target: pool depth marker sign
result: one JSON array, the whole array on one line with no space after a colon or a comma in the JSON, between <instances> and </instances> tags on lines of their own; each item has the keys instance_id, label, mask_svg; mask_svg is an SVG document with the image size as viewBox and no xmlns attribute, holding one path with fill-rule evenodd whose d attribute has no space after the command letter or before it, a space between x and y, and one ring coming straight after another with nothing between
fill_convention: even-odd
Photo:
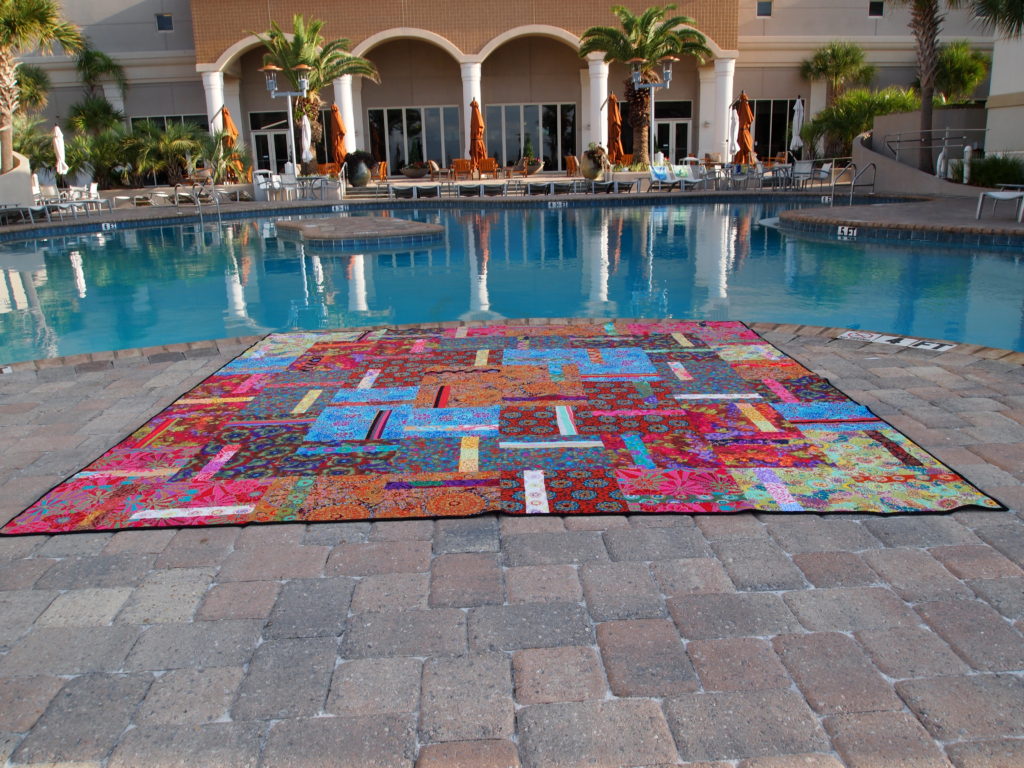
<instances>
[{"instance_id":1,"label":"pool depth marker sign","mask_svg":"<svg viewBox=\"0 0 1024 768\"><path fill-rule=\"evenodd\" d=\"M886 335L874 333L852 330L843 333L837 338L910 347L940 352L944 352L952 349L958 345L931 341L920 340L907 337Z\"/></svg>"}]
</instances>

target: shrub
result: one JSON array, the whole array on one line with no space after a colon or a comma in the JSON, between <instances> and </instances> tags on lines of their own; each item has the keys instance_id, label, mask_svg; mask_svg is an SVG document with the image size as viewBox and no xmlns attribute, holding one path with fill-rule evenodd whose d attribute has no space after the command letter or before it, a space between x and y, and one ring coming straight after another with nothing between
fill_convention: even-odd
<instances>
[{"instance_id":1,"label":"shrub","mask_svg":"<svg viewBox=\"0 0 1024 768\"><path fill-rule=\"evenodd\" d=\"M982 157L976 157L971 160L970 185L984 187L997 187L1002 184L1024 184L1024 158L1015 156L997 155ZM953 181L962 182L963 178L963 165L962 161L957 160L950 163L951 177Z\"/></svg>"},{"instance_id":2,"label":"shrub","mask_svg":"<svg viewBox=\"0 0 1024 768\"><path fill-rule=\"evenodd\" d=\"M806 145L811 146L823 135L836 144L838 155L849 155L852 151L852 142L856 136L871 129L875 117L892 113L913 111L920 108L920 96L911 90L892 86L879 91L870 91L866 89L856 89L848 91L841 96L829 107L820 112L804 126L801 135Z\"/></svg>"}]
</instances>

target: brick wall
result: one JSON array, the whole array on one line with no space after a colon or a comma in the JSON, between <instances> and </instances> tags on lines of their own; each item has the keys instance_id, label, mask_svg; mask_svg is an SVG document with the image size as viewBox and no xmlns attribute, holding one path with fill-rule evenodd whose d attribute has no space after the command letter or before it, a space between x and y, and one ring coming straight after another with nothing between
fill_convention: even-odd
<instances>
[{"instance_id":1,"label":"brick wall","mask_svg":"<svg viewBox=\"0 0 1024 768\"><path fill-rule=\"evenodd\" d=\"M338 0L191 0L197 63L213 63L229 47L252 33L266 31L273 19L287 31L291 28L291 16L297 13L324 20L326 37L348 37L354 46L371 35L393 27L412 27L427 30L443 36L466 54L478 52L488 41L504 31L526 24L545 24L563 28L578 36L589 26L618 24L610 10L613 0L415 0ZM698 28L724 49L738 48L738 0L682 0L677 2L678 12L696 19ZM645 2L622 2L636 12L640 12L650 4Z\"/></svg>"}]
</instances>

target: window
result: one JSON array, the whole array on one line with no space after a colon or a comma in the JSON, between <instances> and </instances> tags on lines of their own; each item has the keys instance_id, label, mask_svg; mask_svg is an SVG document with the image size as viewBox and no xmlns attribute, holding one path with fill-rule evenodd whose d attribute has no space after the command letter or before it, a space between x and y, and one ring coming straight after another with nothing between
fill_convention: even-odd
<instances>
[{"instance_id":1,"label":"window","mask_svg":"<svg viewBox=\"0 0 1024 768\"><path fill-rule=\"evenodd\" d=\"M869 4L868 16L874 18L879 18L883 16L884 6L883 0L872 0Z\"/></svg>"},{"instance_id":2,"label":"window","mask_svg":"<svg viewBox=\"0 0 1024 768\"><path fill-rule=\"evenodd\" d=\"M772 16L772 0L758 0L756 7L756 15L759 17L768 17Z\"/></svg>"},{"instance_id":3,"label":"window","mask_svg":"<svg viewBox=\"0 0 1024 768\"><path fill-rule=\"evenodd\" d=\"M432 160L443 166L447 165L453 157L459 157L459 112L456 106L433 106L429 107L402 107L383 109L368 109L371 154L378 159L388 161L390 171L396 171L408 163Z\"/></svg>"},{"instance_id":4,"label":"window","mask_svg":"<svg viewBox=\"0 0 1024 768\"><path fill-rule=\"evenodd\" d=\"M173 19L171 14L156 14L157 31L173 31Z\"/></svg>"}]
</instances>

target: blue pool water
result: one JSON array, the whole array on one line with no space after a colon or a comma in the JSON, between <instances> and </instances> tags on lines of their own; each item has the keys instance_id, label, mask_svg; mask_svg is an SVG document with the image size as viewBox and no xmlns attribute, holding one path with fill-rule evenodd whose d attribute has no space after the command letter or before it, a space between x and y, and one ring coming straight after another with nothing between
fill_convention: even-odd
<instances>
[{"instance_id":1,"label":"blue pool water","mask_svg":"<svg viewBox=\"0 0 1024 768\"><path fill-rule=\"evenodd\" d=\"M360 254L314 250L278 238L272 220L140 229L0 245L0 363L107 350L262 333L269 330L354 325L565 316L729 319L863 328L925 338L941 338L1024 351L1024 256L889 245L815 242L788 237L756 223L793 204L767 203L509 210L401 210L394 216L438 222L447 228L443 244Z\"/></svg>"}]
</instances>

